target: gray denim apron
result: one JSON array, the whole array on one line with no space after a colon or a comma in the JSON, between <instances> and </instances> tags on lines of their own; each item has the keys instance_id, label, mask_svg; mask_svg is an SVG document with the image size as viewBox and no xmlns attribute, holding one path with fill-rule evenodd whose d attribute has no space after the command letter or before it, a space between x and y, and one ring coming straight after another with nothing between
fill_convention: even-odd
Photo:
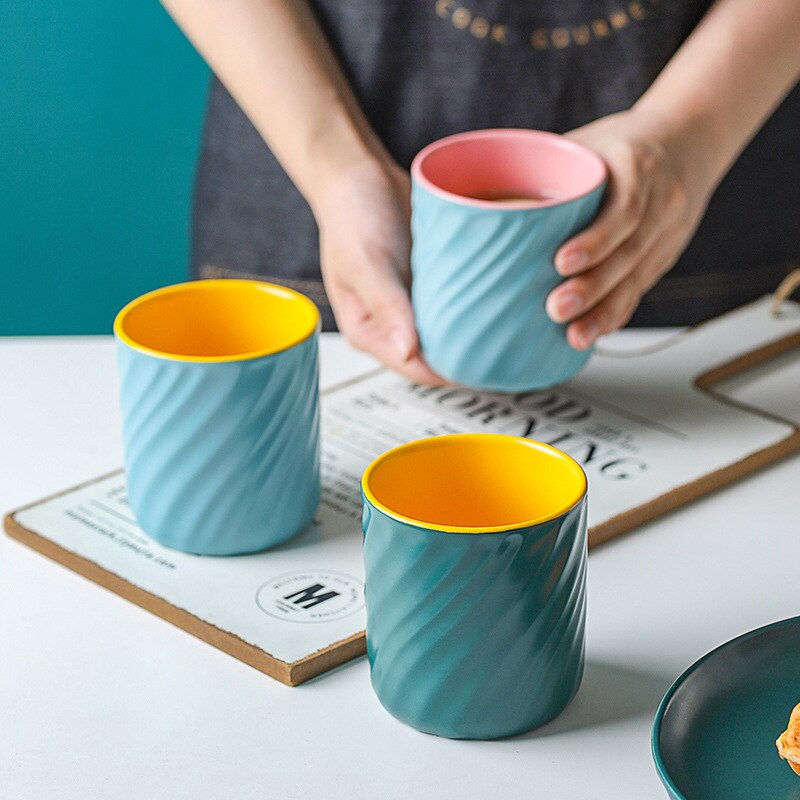
<instances>
[{"instance_id":1,"label":"gray denim apron","mask_svg":"<svg viewBox=\"0 0 800 800\"><path fill-rule=\"evenodd\" d=\"M315 0L315 11L372 125L399 163L408 167L414 154L430 141L455 132L483 127L526 127L563 132L631 106L649 86L711 4L711 0L529 0ZM697 233L676 267L647 294L631 323L635 325L694 324L774 289L787 271L787 264L800 256L800 89L795 89L753 141L720 186ZM196 185L193 232L192 274L201 277L256 277L288 285L309 295L322 309L325 330L336 327L320 277L317 230L310 209L231 96L216 80L212 85Z\"/></svg>"}]
</instances>

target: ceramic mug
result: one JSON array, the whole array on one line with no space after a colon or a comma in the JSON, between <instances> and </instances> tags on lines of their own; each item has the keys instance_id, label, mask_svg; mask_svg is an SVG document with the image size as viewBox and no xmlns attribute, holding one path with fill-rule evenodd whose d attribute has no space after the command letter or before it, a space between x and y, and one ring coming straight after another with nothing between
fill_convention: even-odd
<instances>
[{"instance_id":1,"label":"ceramic mug","mask_svg":"<svg viewBox=\"0 0 800 800\"><path fill-rule=\"evenodd\" d=\"M256 281L238 280L208 280L169 286L138 297L119 312L114 324L119 366L125 464L130 506L143 530L165 546L198 554L229 555L262 550L290 539L312 521L320 496L318 378L319 309L306 297L288 288Z\"/></svg>"},{"instance_id":2,"label":"ceramic mug","mask_svg":"<svg viewBox=\"0 0 800 800\"><path fill-rule=\"evenodd\" d=\"M575 695L583 675L587 546L585 473L572 458L550 446L522 438L492 434L455 434L419 440L388 451L369 465L362 478L364 551L366 578L367 644L372 684L381 703L393 716L419 730L451 738L490 739L520 733L537 727L556 717Z\"/></svg>"},{"instance_id":3,"label":"ceramic mug","mask_svg":"<svg viewBox=\"0 0 800 800\"><path fill-rule=\"evenodd\" d=\"M587 226L597 213L606 183L606 168L600 156L557 134L527 130L501 129L462 133L436 141L422 150L412 162L412 302L422 350L432 368L450 381L480 389L505 392L535 390L559 383L577 374L591 353L573 350L566 340L565 327L552 321L545 312L545 298L562 280L554 268L554 255L562 243Z\"/></svg>"}]
</instances>

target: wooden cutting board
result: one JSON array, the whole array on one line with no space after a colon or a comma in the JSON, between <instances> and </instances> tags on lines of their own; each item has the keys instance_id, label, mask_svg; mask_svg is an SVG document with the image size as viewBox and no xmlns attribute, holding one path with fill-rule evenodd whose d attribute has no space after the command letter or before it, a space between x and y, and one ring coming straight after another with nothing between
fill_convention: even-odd
<instances>
[{"instance_id":1,"label":"wooden cutting board","mask_svg":"<svg viewBox=\"0 0 800 800\"><path fill-rule=\"evenodd\" d=\"M163 549L139 529L128 508L124 474L119 471L13 511L4 519L7 534L63 565L286 684L295 685L364 653L363 567L361 562L359 476L368 461L391 446L421 436L464 431L504 432L549 441L582 462L589 480L590 547L597 545L800 449L800 428L797 423L727 399L716 390L720 382L800 346L800 305L786 301L776 317L770 310L770 297L762 299L645 351L595 354L585 371L568 384L545 391L512 396L490 395L454 387L431 389L415 387L384 369L328 391L323 396L323 498L315 525L292 542L268 552L233 558L209 558ZM796 382L800 420L800 359L791 365L787 380Z\"/></svg>"}]
</instances>

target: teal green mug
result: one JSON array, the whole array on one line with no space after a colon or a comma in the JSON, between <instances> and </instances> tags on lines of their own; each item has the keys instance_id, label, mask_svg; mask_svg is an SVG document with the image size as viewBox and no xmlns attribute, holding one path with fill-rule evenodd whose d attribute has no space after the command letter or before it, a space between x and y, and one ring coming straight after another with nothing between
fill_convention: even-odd
<instances>
[{"instance_id":1,"label":"teal green mug","mask_svg":"<svg viewBox=\"0 0 800 800\"><path fill-rule=\"evenodd\" d=\"M548 445L517 437L491 434L456 434L418 440L386 452L369 465L362 478L367 647L373 688L380 702L396 718L421 731L459 739L491 739L520 733L541 726L562 712L578 690L584 666L587 543L585 474L575 460Z\"/></svg>"},{"instance_id":2,"label":"teal green mug","mask_svg":"<svg viewBox=\"0 0 800 800\"><path fill-rule=\"evenodd\" d=\"M259 551L290 539L311 524L320 496L318 377L318 334L321 315L307 297L281 286L246 280L211 280L185 283L156 290L131 302L118 314L114 326L117 343L125 461L129 504L141 528L162 545L202 555L228 555Z\"/></svg>"},{"instance_id":3,"label":"teal green mug","mask_svg":"<svg viewBox=\"0 0 800 800\"><path fill-rule=\"evenodd\" d=\"M545 312L546 297L562 280L554 268L555 251L568 239L589 224L599 209L606 182L606 167L599 156L567 138L541 131L505 129L475 131L447 137L429 145L416 156L411 166L412 182L412 303L423 354L433 370L454 383L490 391L515 392L541 389L574 377L591 353L576 351L567 342L564 325L553 322Z\"/></svg>"}]
</instances>

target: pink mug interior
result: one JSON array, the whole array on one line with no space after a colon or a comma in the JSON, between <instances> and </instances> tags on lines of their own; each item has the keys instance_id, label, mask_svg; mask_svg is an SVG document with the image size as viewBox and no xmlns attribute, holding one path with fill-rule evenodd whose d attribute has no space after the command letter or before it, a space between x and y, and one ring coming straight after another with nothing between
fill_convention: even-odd
<instances>
[{"instance_id":1,"label":"pink mug interior","mask_svg":"<svg viewBox=\"0 0 800 800\"><path fill-rule=\"evenodd\" d=\"M450 200L479 207L498 208L536 208L562 204L586 195L598 188L606 178L606 167L601 158L590 150L557 134L523 129L491 129L458 134L441 139L425 147L414 159L411 169L413 179L429 191Z\"/></svg>"}]
</instances>

